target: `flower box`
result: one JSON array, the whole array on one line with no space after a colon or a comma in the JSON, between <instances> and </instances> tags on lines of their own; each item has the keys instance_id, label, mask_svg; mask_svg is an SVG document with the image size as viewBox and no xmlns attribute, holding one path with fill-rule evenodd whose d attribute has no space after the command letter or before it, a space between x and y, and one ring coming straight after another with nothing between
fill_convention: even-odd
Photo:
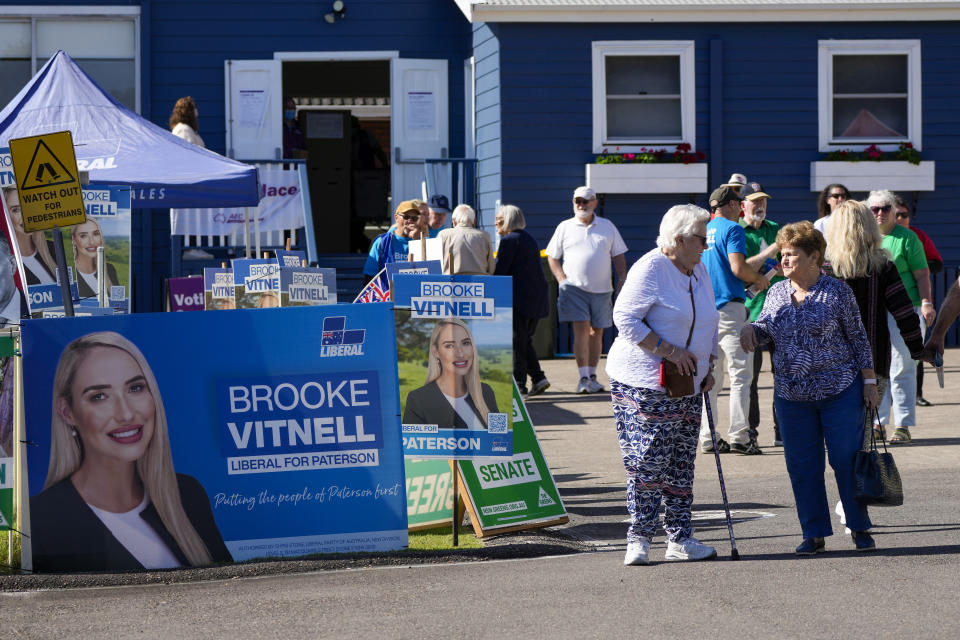
<instances>
[{"instance_id":1,"label":"flower box","mask_svg":"<svg viewBox=\"0 0 960 640\"><path fill-rule=\"evenodd\" d=\"M866 161L854 162L832 161L817 161L811 163L811 191L821 191L830 183L841 183L851 192L861 192L879 189L886 189L894 191L933 191L935 187L935 161L921 161L918 166L904 161Z\"/></svg>"},{"instance_id":2,"label":"flower box","mask_svg":"<svg viewBox=\"0 0 960 640\"><path fill-rule=\"evenodd\" d=\"M586 164L586 185L592 187L596 192L608 194L671 193L705 193L707 189L708 163L612 163L610 164Z\"/></svg>"}]
</instances>

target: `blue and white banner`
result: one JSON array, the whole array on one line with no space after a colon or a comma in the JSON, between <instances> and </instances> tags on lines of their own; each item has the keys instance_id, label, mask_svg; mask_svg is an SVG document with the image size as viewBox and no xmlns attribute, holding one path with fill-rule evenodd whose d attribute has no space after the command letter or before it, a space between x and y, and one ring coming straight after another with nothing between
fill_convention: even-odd
<instances>
[{"instance_id":1,"label":"blue and white banner","mask_svg":"<svg viewBox=\"0 0 960 640\"><path fill-rule=\"evenodd\" d=\"M293 267L288 267L280 265L280 307L331 304L337 304L337 297L336 270L331 268Z\"/></svg>"},{"instance_id":2,"label":"blue and white banner","mask_svg":"<svg viewBox=\"0 0 960 640\"><path fill-rule=\"evenodd\" d=\"M234 278L236 308L266 308L279 306L280 280L279 265L276 259L262 258L264 259L233 259L231 262Z\"/></svg>"},{"instance_id":3,"label":"blue and white banner","mask_svg":"<svg viewBox=\"0 0 960 640\"><path fill-rule=\"evenodd\" d=\"M225 323L223 314L140 314L100 318L24 321L23 338L27 438L38 445L29 450L32 537L36 569L48 571L112 570L182 566L259 557L400 549L407 545L406 509L391 304L311 306L274 311L238 310ZM114 523L109 514L138 509L156 535L149 540L112 534ZM202 543L209 556L188 551L190 540Z\"/></svg>"},{"instance_id":4,"label":"blue and white banner","mask_svg":"<svg viewBox=\"0 0 960 640\"><path fill-rule=\"evenodd\" d=\"M512 341L512 286L510 278L497 276L453 276L398 273L393 279L403 432L404 455L413 458L465 459L513 455L513 438L511 413L513 352Z\"/></svg>"}]
</instances>

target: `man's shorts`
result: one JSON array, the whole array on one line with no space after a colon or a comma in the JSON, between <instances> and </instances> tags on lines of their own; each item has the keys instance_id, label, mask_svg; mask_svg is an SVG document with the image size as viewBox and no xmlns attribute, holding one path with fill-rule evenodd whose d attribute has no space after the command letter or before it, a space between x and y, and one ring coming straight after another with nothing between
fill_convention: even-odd
<instances>
[{"instance_id":1,"label":"man's shorts","mask_svg":"<svg viewBox=\"0 0 960 640\"><path fill-rule=\"evenodd\" d=\"M595 328L607 328L612 326L612 292L598 293L591 293L577 287L567 284L562 284L559 288L557 308L559 322L589 321L591 326Z\"/></svg>"}]
</instances>

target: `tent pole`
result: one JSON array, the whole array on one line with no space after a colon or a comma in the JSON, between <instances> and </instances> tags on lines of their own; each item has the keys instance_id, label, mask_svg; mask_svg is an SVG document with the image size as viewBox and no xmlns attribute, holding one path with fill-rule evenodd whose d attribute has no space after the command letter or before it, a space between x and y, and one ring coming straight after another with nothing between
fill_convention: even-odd
<instances>
[{"instance_id":1,"label":"tent pole","mask_svg":"<svg viewBox=\"0 0 960 640\"><path fill-rule=\"evenodd\" d=\"M250 212L249 207L244 207L244 227L245 249L245 258L250 258L251 256L250 222Z\"/></svg>"}]
</instances>

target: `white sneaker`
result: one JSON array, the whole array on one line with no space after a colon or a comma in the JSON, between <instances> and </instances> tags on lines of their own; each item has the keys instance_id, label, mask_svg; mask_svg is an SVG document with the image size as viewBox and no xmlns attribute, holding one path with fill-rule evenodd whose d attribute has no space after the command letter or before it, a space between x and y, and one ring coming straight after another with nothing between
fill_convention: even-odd
<instances>
[{"instance_id":1,"label":"white sneaker","mask_svg":"<svg viewBox=\"0 0 960 640\"><path fill-rule=\"evenodd\" d=\"M845 513L841 500L840 502L839 500L835 508L835 513L839 516L840 520L840 524L846 525ZM847 527L845 527L845 535L851 535L851 530Z\"/></svg>"},{"instance_id":2,"label":"white sneaker","mask_svg":"<svg viewBox=\"0 0 960 640\"><path fill-rule=\"evenodd\" d=\"M624 565L630 566L643 565L649 564L648 552L650 547L650 541L644 537L634 542L628 542L626 553L624 560Z\"/></svg>"},{"instance_id":3,"label":"white sneaker","mask_svg":"<svg viewBox=\"0 0 960 640\"><path fill-rule=\"evenodd\" d=\"M667 561L692 561L708 559L716 557L716 552L715 548L703 544L692 536L678 542L669 541L665 557Z\"/></svg>"},{"instance_id":4,"label":"white sneaker","mask_svg":"<svg viewBox=\"0 0 960 640\"><path fill-rule=\"evenodd\" d=\"M603 385L595 378L597 377L592 377L588 379L587 386L588 393L595 393L602 392L605 390Z\"/></svg>"},{"instance_id":5,"label":"white sneaker","mask_svg":"<svg viewBox=\"0 0 960 640\"><path fill-rule=\"evenodd\" d=\"M580 394L584 394L591 393L589 387L590 379L587 377L582 377L579 382L577 386L576 393Z\"/></svg>"},{"instance_id":6,"label":"white sneaker","mask_svg":"<svg viewBox=\"0 0 960 640\"><path fill-rule=\"evenodd\" d=\"M538 395L543 392L550 387L550 383L545 377L539 381L532 384L529 391L528 396L533 396Z\"/></svg>"}]
</instances>

